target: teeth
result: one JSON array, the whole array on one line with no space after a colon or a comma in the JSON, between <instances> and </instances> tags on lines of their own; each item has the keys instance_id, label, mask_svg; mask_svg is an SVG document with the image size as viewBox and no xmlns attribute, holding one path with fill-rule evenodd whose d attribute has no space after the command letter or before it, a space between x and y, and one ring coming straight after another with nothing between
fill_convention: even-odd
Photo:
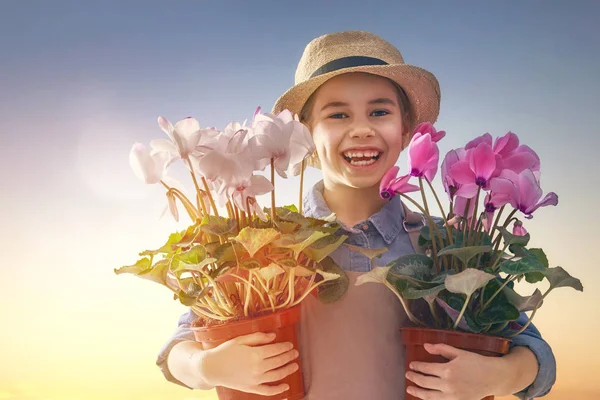
<instances>
[{"instance_id":1,"label":"teeth","mask_svg":"<svg viewBox=\"0 0 600 400\"><path fill-rule=\"evenodd\" d=\"M353 158L372 157L377 157L380 153L377 151L348 151L343 153L344 156L348 158Z\"/></svg>"},{"instance_id":2,"label":"teeth","mask_svg":"<svg viewBox=\"0 0 600 400\"><path fill-rule=\"evenodd\" d=\"M353 165L357 166L361 166L370 165L376 162L376 160L374 159L369 159L371 160L362 161L358 161L352 160L349 162Z\"/></svg>"}]
</instances>

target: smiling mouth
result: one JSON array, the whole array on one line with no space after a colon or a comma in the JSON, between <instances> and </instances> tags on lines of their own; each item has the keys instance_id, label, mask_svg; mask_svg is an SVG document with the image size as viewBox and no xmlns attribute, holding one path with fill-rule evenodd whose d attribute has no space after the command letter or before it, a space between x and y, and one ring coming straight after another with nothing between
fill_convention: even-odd
<instances>
[{"instance_id":1,"label":"smiling mouth","mask_svg":"<svg viewBox=\"0 0 600 400\"><path fill-rule=\"evenodd\" d=\"M373 164L380 158L382 152L371 150L366 151L347 151L342 154L343 158L349 163L354 166L365 166Z\"/></svg>"}]
</instances>

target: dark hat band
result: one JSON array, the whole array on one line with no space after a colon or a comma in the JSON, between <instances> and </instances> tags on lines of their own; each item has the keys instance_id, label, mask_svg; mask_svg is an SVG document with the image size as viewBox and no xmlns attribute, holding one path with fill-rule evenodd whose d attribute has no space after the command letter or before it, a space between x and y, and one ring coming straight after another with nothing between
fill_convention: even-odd
<instances>
[{"instance_id":1,"label":"dark hat band","mask_svg":"<svg viewBox=\"0 0 600 400\"><path fill-rule=\"evenodd\" d=\"M342 69L360 66L379 65L388 65L388 63L380 59L370 57L358 56L351 56L338 59L332 61L327 63L316 70L309 78L313 78L324 74Z\"/></svg>"}]
</instances>

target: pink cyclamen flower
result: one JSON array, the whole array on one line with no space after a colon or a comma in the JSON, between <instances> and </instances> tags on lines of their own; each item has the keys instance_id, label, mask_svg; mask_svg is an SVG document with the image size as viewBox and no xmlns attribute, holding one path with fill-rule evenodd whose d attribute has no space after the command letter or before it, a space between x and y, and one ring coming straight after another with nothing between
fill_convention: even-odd
<instances>
[{"instance_id":1,"label":"pink cyclamen flower","mask_svg":"<svg viewBox=\"0 0 600 400\"><path fill-rule=\"evenodd\" d=\"M465 150L468 150L473 149L480 145L482 143L488 144L491 147L493 143L493 139L490 133L486 133L468 142L465 146Z\"/></svg>"},{"instance_id":2,"label":"pink cyclamen flower","mask_svg":"<svg viewBox=\"0 0 600 400\"><path fill-rule=\"evenodd\" d=\"M447 153L441 165L442 182L445 190L448 195L450 200L453 201L456 191L462 186L457 182L449 175L449 171L453 165L460 161L465 160L466 156L466 152L464 148L460 148L458 149L452 150Z\"/></svg>"},{"instance_id":3,"label":"pink cyclamen flower","mask_svg":"<svg viewBox=\"0 0 600 400\"><path fill-rule=\"evenodd\" d=\"M439 157L439 150L436 143L433 139L430 133L421 134L419 131L413 137L408 147L408 166L411 176L420 177L424 177L431 182L437 173Z\"/></svg>"},{"instance_id":4,"label":"pink cyclamen flower","mask_svg":"<svg viewBox=\"0 0 600 400\"><path fill-rule=\"evenodd\" d=\"M499 177L493 179L490 185L492 192L499 196L507 196L510 200L512 206L523 213L527 219L532 218L532 213L540 207L551 205L556 206L558 203L558 196L553 192L548 193L543 199L541 199L543 192L536 177L531 169L527 169L518 174L511 170L505 168Z\"/></svg>"},{"instance_id":5,"label":"pink cyclamen flower","mask_svg":"<svg viewBox=\"0 0 600 400\"><path fill-rule=\"evenodd\" d=\"M414 130L414 135L419 134L423 135L425 134L429 134L434 142L439 142L446 135L446 131L437 131L431 123L427 122L423 122L418 125Z\"/></svg>"},{"instance_id":6,"label":"pink cyclamen flower","mask_svg":"<svg viewBox=\"0 0 600 400\"><path fill-rule=\"evenodd\" d=\"M467 151L466 160L457 162L449 169L448 174L453 181L461 185L460 189L454 195L466 198L473 198L476 194L479 188L486 188L496 168L496 159L491 146L487 143L482 142Z\"/></svg>"},{"instance_id":7,"label":"pink cyclamen flower","mask_svg":"<svg viewBox=\"0 0 600 400\"><path fill-rule=\"evenodd\" d=\"M470 222L473 216L475 207L475 203L474 199L470 199L460 196L456 196L454 202L453 210L455 214L463 217L468 220L468 226L470 226ZM470 200L468 211L467 208L467 202Z\"/></svg>"},{"instance_id":8,"label":"pink cyclamen flower","mask_svg":"<svg viewBox=\"0 0 600 400\"><path fill-rule=\"evenodd\" d=\"M159 116L158 121L159 127L167 134L170 140L160 139L156 139L151 142L152 147L162 151L166 151L172 154L177 154L182 160L187 160L194 151L204 133L211 130L207 129L201 129L197 120L191 117L188 117L178 122L174 126L165 118Z\"/></svg>"},{"instance_id":9,"label":"pink cyclamen flower","mask_svg":"<svg viewBox=\"0 0 600 400\"><path fill-rule=\"evenodd\" d=\"M140 143L135 143L132 147L129 159L130 165L135 175L147 184L155 184L160 182L164 177L168 166L170 162L170 157L168 153L164 151L152 151Z\"/></svg>"},{"instance_id":10,"label":"pink cyclamen flower","mask_svg":"<svg viewBox=\"0 0 600 400\"><path fill-rule=\"evenodd\" d=\"M518 236L525 236L527 233L527 231L523 226L522 222L518 220L517 219L514 223L513 227L512 234Z\"/></svg>"},{"instance_id":11,"label":"pink cyclamen flower","mask_svg":"<svg viewBox=\"0 0 600 400\"><path fill-rule=\"evenodd\" d=\"M408 183L411 177L410 175L406 175L399 178L396 177L399 170L399 166L394 166L384 174L380 184L380 197L383 199L389 200L398 193L405 193L412 192L420 190L420 188L414 185Z\"/></svg>"},{"instance_id":12,"label":"pink cyclamen flower","mask_svg":"<svg viewBox=\"0 0 600 400\"><path fill-rule=\"evenodd\" d=\"M497 157L497 167L495 176L498 176L502 170L509 169L518 174L526 169L531 169L539 182L540 161L539 157L535 151L525 145L520 145L518 136L512 132L508 132L505 136L497 138L494 143L493 149Z\"/></svg>"}]
</instances>

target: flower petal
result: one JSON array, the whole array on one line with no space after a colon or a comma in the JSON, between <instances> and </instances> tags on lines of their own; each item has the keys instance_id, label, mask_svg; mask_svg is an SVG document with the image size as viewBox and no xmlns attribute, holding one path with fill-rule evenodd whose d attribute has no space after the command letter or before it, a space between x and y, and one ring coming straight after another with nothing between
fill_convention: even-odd
<instances>
[{"instance_id":1,"label":"flower petal","mask_svg":"<svg viewBox=\"0 0 600 400\"><path fill-rule=\"evenodd\" d=\"M476 179L483 179L486 183L491 177L496 168L496 158L492 148L488 143L481 143L472 151L470 159L470 167L475 174Z\"/></svg>"},{"instance_id":2,"label":"flower petal","mask_svg":"<svg viewBox=\"0 0 600 400\"><path fill-rule=\"evenodd\" d=\"M465 145L465 150L469 150L477 147L480 143L485 143L491 146L493 141L491 134L487 133L485 133L485 134L472 140Z\"/></svg>"},{"instance_id":3,"label":"flower petal","mask_svg":"<svg viewBox=\"0 0 600 400\"><path fill-rule=\"evenodd\" d=\"M452 166L448 172L448 174L453 181L460 184L464 184L475 183L476 178L475 174L470 167L468 161L459 161Z\"/></svg>"},{"instance_id":4,"label":"flower petal","mask_svg":"<svg viewBox=\"0 0 600 400\"><path fill-rule=\"evenodd\" d=\"M527 214L530 214L531 210L537 203L541 196L542 196L543 192L536 179L532 171L528 169L523 171L519 175L519 181L518 185L520 193L520 201L519 208ZM528 210L530 212L525 212L524 210Z\"/></svg>"},{"instance_id":5,"label":"flower petal","mask_svg":"<svg viewBox=\"0 0 600 400\"><path fill-rule=\"evenodd\" d=\"M496 139L493 147L494 153L499 154L503 156L507 155L516 149L519 145L519 139L517 135L509 131L505 136Z\"/></svg>"},{"instance_id":6,"label":"flower petal","mask_svg":"<svg viewBox=\"0 0 600 400\"><path fill-rule=\"evenodd\" d=\"M380 193L388 189L393 179L395 179L398 173L400 168L398 166L394 166L391 168L385 173L380 182Z\"/></svg>"}]
</instances>

